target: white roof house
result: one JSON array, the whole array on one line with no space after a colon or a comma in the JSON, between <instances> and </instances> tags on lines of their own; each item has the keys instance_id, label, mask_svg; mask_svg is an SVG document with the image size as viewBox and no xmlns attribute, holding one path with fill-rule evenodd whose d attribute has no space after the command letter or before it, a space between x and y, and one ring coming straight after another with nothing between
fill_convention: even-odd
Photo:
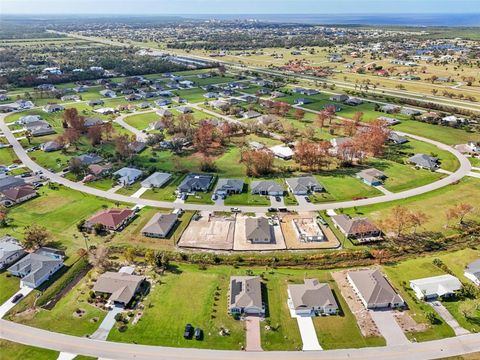
<instances>
[{"instance_id":1,"label":"white roof house","mask_svg":"<svg viewBox=\"0 0 480 360\"><path fill-rule=\"evenodd\" d=\"M118 177L118 183L124 186L133 184L143 173L142 171L134 168L125 167L115 172L114 171L114 175Z\"/></svg>"},{"instance_id":2,"label":"white roof house","mask_svg":"<svg viewBox=\"0 0 480 360\"><path fill-rule=\"evenodd\" d=\"M459 279L449 274L445 274L447 275L443 275L425 278L413 280L410 281L410 286L414 291L417 298L422 299L430 299L440 297L447 297L452 295L463 287Z\"/></svg>"},{"instance_id":3,"label":"white roof house","mask_svg":"<svg viewBox=\"0 0 480 360\"><path fill-rule=\"evenodd\" d=\"M293 157L294 153L292 149L286 146L282 145L277 145L270 148L270 150L275 156L282 159L287 160L291 159Z\"/></svg>"},{"instance_id":4,"label":"white roof house","mask_svg":"<svg viewBox=\"0 0 480 360\"><path fill-rule=\"evenodd\" d=\"M464 273L464 276L470 280L475 284L480 287L480 259L478 259L467 266Z\"/></svg>"},{"instance_id":5,"label":"white roof house","mask_svg":"<svg viewBox=\"0 0 480 360\"><path fill-rule=\"evenodd\" d=\"M161 187L170 180L172 175L168 173L156 172L141 182L142 187L149 188L159 188Z\"/></svg>"}]
</instances>

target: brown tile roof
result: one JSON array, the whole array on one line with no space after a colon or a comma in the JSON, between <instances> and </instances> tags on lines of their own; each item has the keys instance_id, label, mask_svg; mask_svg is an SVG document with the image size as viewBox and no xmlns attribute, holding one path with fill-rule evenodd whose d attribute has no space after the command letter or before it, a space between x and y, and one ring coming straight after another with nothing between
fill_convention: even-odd
<instances>
[{"instance_id":1,"label":"brown tile roof","mask_svg":"<svg viewBox=\"0 0 480 360\"><path fill-rule=\"evenodd\" d=\"M24 197L29 195L36 194L36 192L35 188L29 185L25 185L17 187L16 187L5 190L3 193L8 200L16 201Z\"/></svg>"},{"instance_id":2,"label":"brown tile roof","mask_svg":"<svg viewBox=\"0 0 480 360\"><path fill-rule=\"evenodd\" d=\"M93 224L101 224L107 227L112 228L116 228L124 221L128 218L133 215L134 211L129 209L124 209L114 208L112 209L104 210L94 215L88 219L88 223Z\"/></svg>"}]
</instances>

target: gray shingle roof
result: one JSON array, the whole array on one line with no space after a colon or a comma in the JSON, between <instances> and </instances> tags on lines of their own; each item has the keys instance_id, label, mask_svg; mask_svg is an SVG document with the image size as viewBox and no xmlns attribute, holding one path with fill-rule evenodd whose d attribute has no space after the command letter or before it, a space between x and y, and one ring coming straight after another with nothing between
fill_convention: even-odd
<instances>
[{"instance_id":1,"label":"gray shingle roof","mask_svg":"<svg viewBox=\"0 0 480 360\"><path fill-rule=\"evenodd\" d=\"M319 283L317 279L305 279L303 284L294 284L288 285L288 287L295 310L322 307L331 307L338 308L338 306L334 296L328 284L326 283Z\"/></svg>"}]
</instances>

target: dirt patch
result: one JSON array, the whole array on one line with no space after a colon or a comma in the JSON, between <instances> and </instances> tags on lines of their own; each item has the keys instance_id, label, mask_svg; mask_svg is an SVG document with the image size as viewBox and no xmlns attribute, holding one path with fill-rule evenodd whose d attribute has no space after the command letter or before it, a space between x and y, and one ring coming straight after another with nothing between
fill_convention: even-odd
<instances>
[{"instance_id":1,"label":"dirt patch","mask_svg":"<svg viewBox=\"0 0 480 360\"><path fill-rule=\"evenodd\" d=\"M218 250L233 250L233 240L235 225L235 219L231 216L220 216L212 214L209 212L200 212L200 218L191 221L189 225L185 230L178 244L179 247Z\"/></svg>"},{"instance_id":2,"label":"dirt patch","mask_svg":"<svg viewBox=\"0 0 480 360\"><path fill-rule=\"evenodd\" d=\"M403 311L399 311L394 313L394 316L397 322L404 332L422 332L427 330L429 326L426 324L420 324L418 323L412 318L408 312Z\"/></svg>"},{"instance_id":3,"label":"dirt patch","mask_svg":"<svg viewBox=\"0 0 480 360\"><path fill-rule=\"evenodd\" d=\"M87 312L83 309L80 308L78 309L73 313L73 317L78 318L82 318L86 313Z\"/></svg>"},{"instance_id":4,"label":"dirt patch","mask_svg":"<svg viewBox=\"0 0 480 360\"><path fill-rule=\"evenodd\" d=\"M330 249L339 247L340 243L329 227L319 224L318 224L325 237L324 241L317 241L305 242L300 240L294 227L293 220L300 219L311 219L315 220L317 216L317 212L302 212L297 214L293 214L281 215L280 219L282 231L283 232L287 249Z\"/></svg>"},{"instance_id":5,"label":"dirt patch","mask_svg":"<svg viewBox=\"0 0 480 360\"><path fill-rule=\"evenodd\" d=\"M356 319L359 327L363 336L367 337L374 336L381 336L381 335L369 312L355 293L353 289L348 282L347 277L347 271L339 271L332 273L332 276L337 283L342 295Z\"/></svg>"}]
</instances>

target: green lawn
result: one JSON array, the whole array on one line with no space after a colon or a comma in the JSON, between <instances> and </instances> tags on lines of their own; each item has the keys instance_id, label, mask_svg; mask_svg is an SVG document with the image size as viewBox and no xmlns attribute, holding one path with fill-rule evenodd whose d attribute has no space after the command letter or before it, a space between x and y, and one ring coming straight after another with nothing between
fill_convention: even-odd
<instances>
[{"instance_id":1,"label":"green lawn","mask_svg":"<svg viewBox=\"0 0 480 360\"><path fill-rule=\"evenodd\" d=\"M14 160L16 160L18 159L12 148L3 148L1 149L0 150L0 163L1 165L5 165L7 166L12 164Z\"/></svg>"},{"instance_id":2,"label":"green lawn","mask_svg":"<svg viewBox=\"0 0 480 360\"><path fill-rule=\"evenodd\" d=\"M480 135L477 133L470 133L461 129L425 123L413 120L405 120L396 125L392 129L402 131L436 140L449 145L454 145L468 142L469 141L480 141Z\"/></svg>"},{"instance_id":3,"label":"green lawn","mask_svg":"<svg viewBox=\"0 0 480 360\"><path fill-rule=\"evenodd\" d=\"M58 190L54 190L44 187L39 190L39 196L20 205L11 208L9 213L10 223L8 227L0 228L0 235L9 234L18 238L22 238L25 226L33 224L37 224L45 226L51 234L52 241L57 242L59 246L63 247L67 250L67 254L72 254L80 247L84 246L83 240L78 234L76 224L81 220L89 217L98 211L105 207L114 207L115 205L107 200L99 198L79 192L68 189L61 186Z\"/></svg>"},{"instance_id":4,"label":"green lawn","mask_svg":"<svg viewBox=\"0 0 480 360\"><path fill-rule=\"evenodd\" d=\"M383 195L380 191L372 187L365 184L360 180L352 176L354 172L332 171L321 175L315 175L318 181L325 187L326 191L331 198L326 195L324 196L320 195L313 198L313 201L338 201L344 201L364 197L373 197Z\"/></svg>"},{"instance_id":5,"label":"green lawn","mask_svg":"<svg viewBox=\"0 0 480 360\"><path fill-rule=\"evenodd\" d=\"M39 360L54 360L58 358L59 354L58 352L51 350L34 347L16 343L1 339L0 338L1 359L4 360L32 359Z\"/></svg>"},{"instance_id":6,"label":"green lawn","mask_svg":"<svg viewBox=\"0 0 480 360\"><path fill-rule=\"evenodd\" d=\"M85 183L85 185L102 190L106 191L110 189L114 186L114 180L110 178L106 177L108 178L105 178L93 181L94 182L89 182Z\"/></svg>"},{"instance_id":7,"label":"green lawn","mask_svg":"<svg viewBox=\"0 0 480 360\"><path fill-rule=\"evenodd\" d=\"M160 120L160 116L155 112L147 112L149 113L138 114L132 115L125 118L125 122L139 130L144 130L148 127L150 123Z\"/></svg>"},{"instance_id":8,"label":"green lawn","mask_svg":"<svg viewBox=\"0 0 480 360\"><path fill-rule=\"evenodd\" d=\"M18 277L10 276L9 272L3 271L0 274L0 290L1 288L0 297L0 304L2 304L16 292L19 290L20 286L20 281Z\"/></svg>"},{"instance_id":9,"label":"green lawn","mask_svg":"<svg viewBox=\"0 0 480 360\"><path fill-rule=\"evenodd\" d=\"M229 279L228 270L219 271L214 270L201 271L192 266L181 265L176 273L168 273L164 276L158 277L150 293L145 301L146 307L143 316L137 325L129 325L127 330L123 333L113 329L109 336L109 341L134 342L146 344L180 347L195 347L219 349L234 349L239 350L245 343L245 336L242 322L236 321L227 314L226 308ZM201 327L204 332L204 341L187 340L183 338L184 325L190 323L195 327ZM219 336L221 326L230 330L230 336Z\"/></svg>"},{"instance_id":10,"label":"green lawn","mask_svg":"<svg viewBox=\"0 0 480 360\"><path fill-rule=\"evenodd\" d=\"M250 187L250 179L245 178L244 188L241 194L234 194L229 196L224 200L224 204L228 206L270 206L270 200L268 196L264 196L251 194Z\"/></svg>"},{"instance_id":11,"label":"green lawn","mask_svg":"<svg viewBox=\"0 0 480 360\"><path fill-rule=\"evenodd\" d=\"M470 157L469 159L472 165L472 166L476 167L480 167L480 158L474 158Z\"/></svg>"}]
</instances>

